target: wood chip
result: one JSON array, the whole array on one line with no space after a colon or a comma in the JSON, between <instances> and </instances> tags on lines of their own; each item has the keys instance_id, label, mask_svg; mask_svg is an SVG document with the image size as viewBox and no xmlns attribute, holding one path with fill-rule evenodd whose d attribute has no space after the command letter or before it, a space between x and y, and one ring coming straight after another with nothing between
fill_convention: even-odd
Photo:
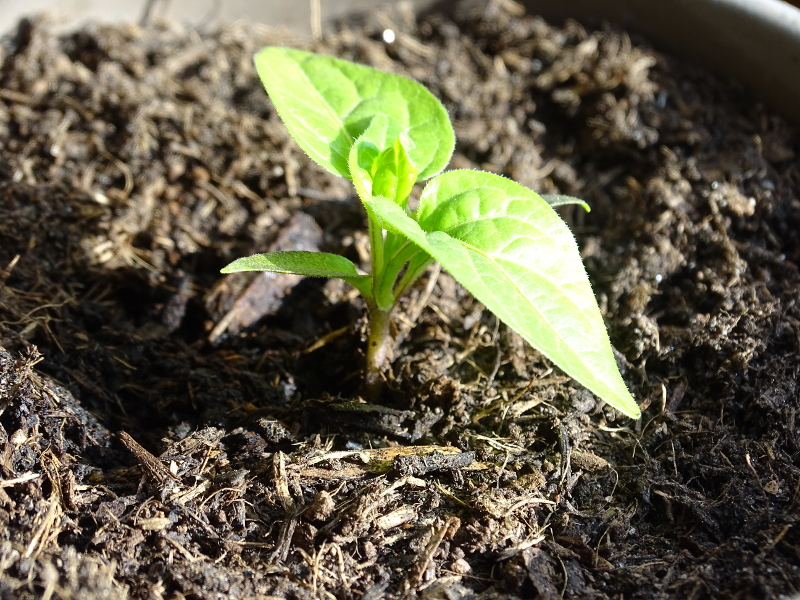
<instances>
[{"instance_id":1,"label":"wood chip","mask_svg":"<svg viewBox=\"0 0 800 600\"><path fill-rule=\"evenodd\" d=\"M610 462L590 452L588 452L573 450L571 453L571 465L577 468L592 472L604 470L611 468Z\"/></svg>"},{"instance_id":2,"label":"wood chip","mask_svg":"<svg viewBox=\"0 0 800 600\"><path fill-rule=\"evenodd\" d=\"M285 454L279 451L273 456L273 477L278 497L281 505L287 514L293 514L295 511L295 504L293 499L289 490L287 474L286 475Z\"/></svg>"},{"instance_id":3,"label":"wood chip","mask_svg":"<svg viewBox=\"0 0 800 600\"><path fill-rule=\"evenodd\" d=\"M145 531L160 531L165 529L171 525L171 519L164 517L153 517L155 518L144 519L138 522L136 526Z\"/></svg>"},{"instance_id":4,"label":"wood chip","mask_svg":"<svg viewBox=\"0 0 800 600\"><path fill-rule=\"evenodd\" d=\"M178 480L163 463L139 444L126 432L122 431L119 435L121 441L131 452L144 469L154 480L163 485L169 482L175 482Z\"/></svg>"}]
</instances>

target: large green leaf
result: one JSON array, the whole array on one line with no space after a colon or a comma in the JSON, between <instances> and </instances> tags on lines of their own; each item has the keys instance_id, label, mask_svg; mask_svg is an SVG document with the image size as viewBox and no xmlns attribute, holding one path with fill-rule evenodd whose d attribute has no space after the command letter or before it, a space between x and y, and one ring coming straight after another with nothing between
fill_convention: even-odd
<instances>
[{"instance_id":1,"label":"large green leaf","mask_svg":"<svg viewBox=\"0 0 800 600\"><path fill-rule=\"evenodd\" d=\"M301 251L280 251L270 253L258 254L237 259L221 270L224 274L247 271L263 271L293 274L312 277L340 278L352 284L363 293L369 293L371 278L366 275L360 275L352 262L343 256L328 253Z\"/></svg>"},{"instance_id":2,"label":"large green leaf","mask_svg":"<svg viewBox=\"0 0 800 600\"><path fill-rule=\"evenodd\" d=\"M454 147L454 134L446 111L439 101L421 85L407 78L330 57L284 47L266 47L255 56L255 64L262 82L287 128L297 143L312 159L331 172L349 178L348 161L350 147L378 114L386 115L389 123L378 151L389 148L403 132L412 143L414 148L407 148L410 158L419 170L419 179L426 179L441 171L448 163Z\"/></svg>"},{"instance_id":3,"label":"large green leaf","mask_svg":"<svg viewBox=\"0 0 800 600\"><path fill-rule=\"evenodd\" d=\"M440 262L453 276L501 319L547 356L564 371L613 406L629 416L639 418L640 411L622 379L615 362L606 329L583 266L575 239L563 221L540 196L513 181L488 173L476 171L450 171L431 180L424 190L414 219L389 200L377 197L367 201L384 228L406 236Z\"/></svg>"}]
</instances>

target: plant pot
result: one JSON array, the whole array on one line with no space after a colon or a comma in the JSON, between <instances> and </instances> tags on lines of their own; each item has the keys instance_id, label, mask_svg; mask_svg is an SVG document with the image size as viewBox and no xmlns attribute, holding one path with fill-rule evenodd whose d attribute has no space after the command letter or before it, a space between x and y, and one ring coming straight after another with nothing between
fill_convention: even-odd
<instances>
[{"instance_id":1,"label":"plant pot","mask_svg":"<svg viewBox=\"0 0 800 600\"><path fill-rule=\"evenodd\" d=\"M532 11L552 19L605 20L642 34L662 49L744 83L755 97L769 103L794 122L800 122L800 9L778 0L676 0L672 2L611 0L578 0L567 3L548 0L528 0L524 3Z\"/></svg>"},{"instance_id":2,"label":"plant pot","mask_svg":"<svg viewBox=\"0 0 800 600\"><path fill-rule=\"evenodd\" d=\"M608 21L645 36L659 48L739 81L746 85L755 97L767 102L795 123L800 120L800 10L780 0L674 0L668 3L649 0L573 0L567 3L556 0L524 0L523 4L533 13L555 21L571 18L590 23ZM288 0L277 0L268 3L252 1L219 5L181 0L162 7L155 4L154 15L188 23L207 23L216 19L228 21L244 19L273 26L286 26L302 35L311 35L313 3L299 3ZM96 5L64 7L54 0L40 0L32 6L29 2L11 2L0 21L0 31L10 28L20 16L39 10L51 10L68 24L76 24L88 19L124 21L134 22L142 17L144 7L129 2L111 1ZM347 0L336 2L320 1L320 25L329 26L334 22L346 20L349 14L362 14L381 6L377 0ZM417 12L448 6L448 1L416 0L410 3Z\"/></svg>"}]
</instances>

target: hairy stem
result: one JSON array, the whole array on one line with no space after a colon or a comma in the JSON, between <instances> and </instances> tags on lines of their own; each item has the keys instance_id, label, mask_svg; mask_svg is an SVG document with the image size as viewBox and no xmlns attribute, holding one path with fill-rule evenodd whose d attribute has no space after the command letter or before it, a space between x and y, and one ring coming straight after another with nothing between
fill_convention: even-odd
<instances>
[{"instance_id":1,"label":"hairy stem","mask_svg":"<svg viewBox=\"0 0 800 600\"><path fill-rule=\"evenodd\" d=\"M430 264L434 262L433 258L424 253L419 253L417 256L413 257L409 264L406 272L399 282L397 282L393 291L398 299L402 297L407 291L424 272Z\"/></svg>"},{"instance_id":2,"label":"hairy stem","mask_svg":"<svg viewBox=\"0 0 800 600\"><path fill-rule=\"evenodd\" d=\"M383 231L372 218L368 218L369 227L369 231L371 258L371 272L374 280L383 269L384 255L384 244Z\"/></svg>"},{"instance_id":3,"label":"hairy stem","mask_svg":"<svg viewBox=\"0 0 800 600\"><path fill-rule=\"evenodd\" d=\"M381 275L378 279L375 290L375 301L381 308L385 308L395 305L399 296L395 293L394 289L400 272L409 260L413 258L415 254L419 254L419 248L411 244L406 244L388 261Z\"/></svg>"},{"instance_id":4,"label":"hairy stem","mask_svg":"<svg viewBox=\"0 0 800 600\"><path fill-rule=\"evenodd\" d=\"M369 309L369 336L367 344L365 382L365 391L369 399L376 400L380 393L383 382L382 371L388 355L391 341L390 328L390 316L391 308L384 310L371 303Z\"/></svg>"}]
</instances>

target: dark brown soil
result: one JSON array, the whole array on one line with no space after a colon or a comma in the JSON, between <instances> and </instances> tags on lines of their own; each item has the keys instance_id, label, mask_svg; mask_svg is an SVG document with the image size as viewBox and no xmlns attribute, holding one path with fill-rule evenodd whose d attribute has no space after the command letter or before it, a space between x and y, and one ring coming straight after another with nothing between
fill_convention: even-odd
<instances>
[{"instance_id":1,"label":"dark brown soil","mask_svg":"<svg viewBox=\"0 0 800 600\"><path fill-rule=\"evenodd\" d=\"M415 77L448 106L459 140L452 167L478 167L507 175L539 191L573 194L591 202L593 213L564 212L578 237L627 382L645 412L641 422L627 420L561 374L443 273L432 269L396 314L397 346L380 406L360 401L364 306L344 283L218 274L232 258L271 248L318 248L365 261L365 217L346 184L310 163L287 136L258 81L250 57L263 44L294 43L287 35L240 25L217 31L91 25L74 33L57 36L46 22L24 21L0 46L0 551L1 598L514 598L789 598L800 590L800 446L797 379L800 368L800 144L797 132L730 83L668 58L612 28L590 32L574 22L555 28L504 1L477 15L463 9L456 20L436 14L418 22L401 12L381 16L376 25L342 30L313 45L314 49ZM380 41L387 26L398 32L395 44Z\"/></svg>"}]
</instances>

